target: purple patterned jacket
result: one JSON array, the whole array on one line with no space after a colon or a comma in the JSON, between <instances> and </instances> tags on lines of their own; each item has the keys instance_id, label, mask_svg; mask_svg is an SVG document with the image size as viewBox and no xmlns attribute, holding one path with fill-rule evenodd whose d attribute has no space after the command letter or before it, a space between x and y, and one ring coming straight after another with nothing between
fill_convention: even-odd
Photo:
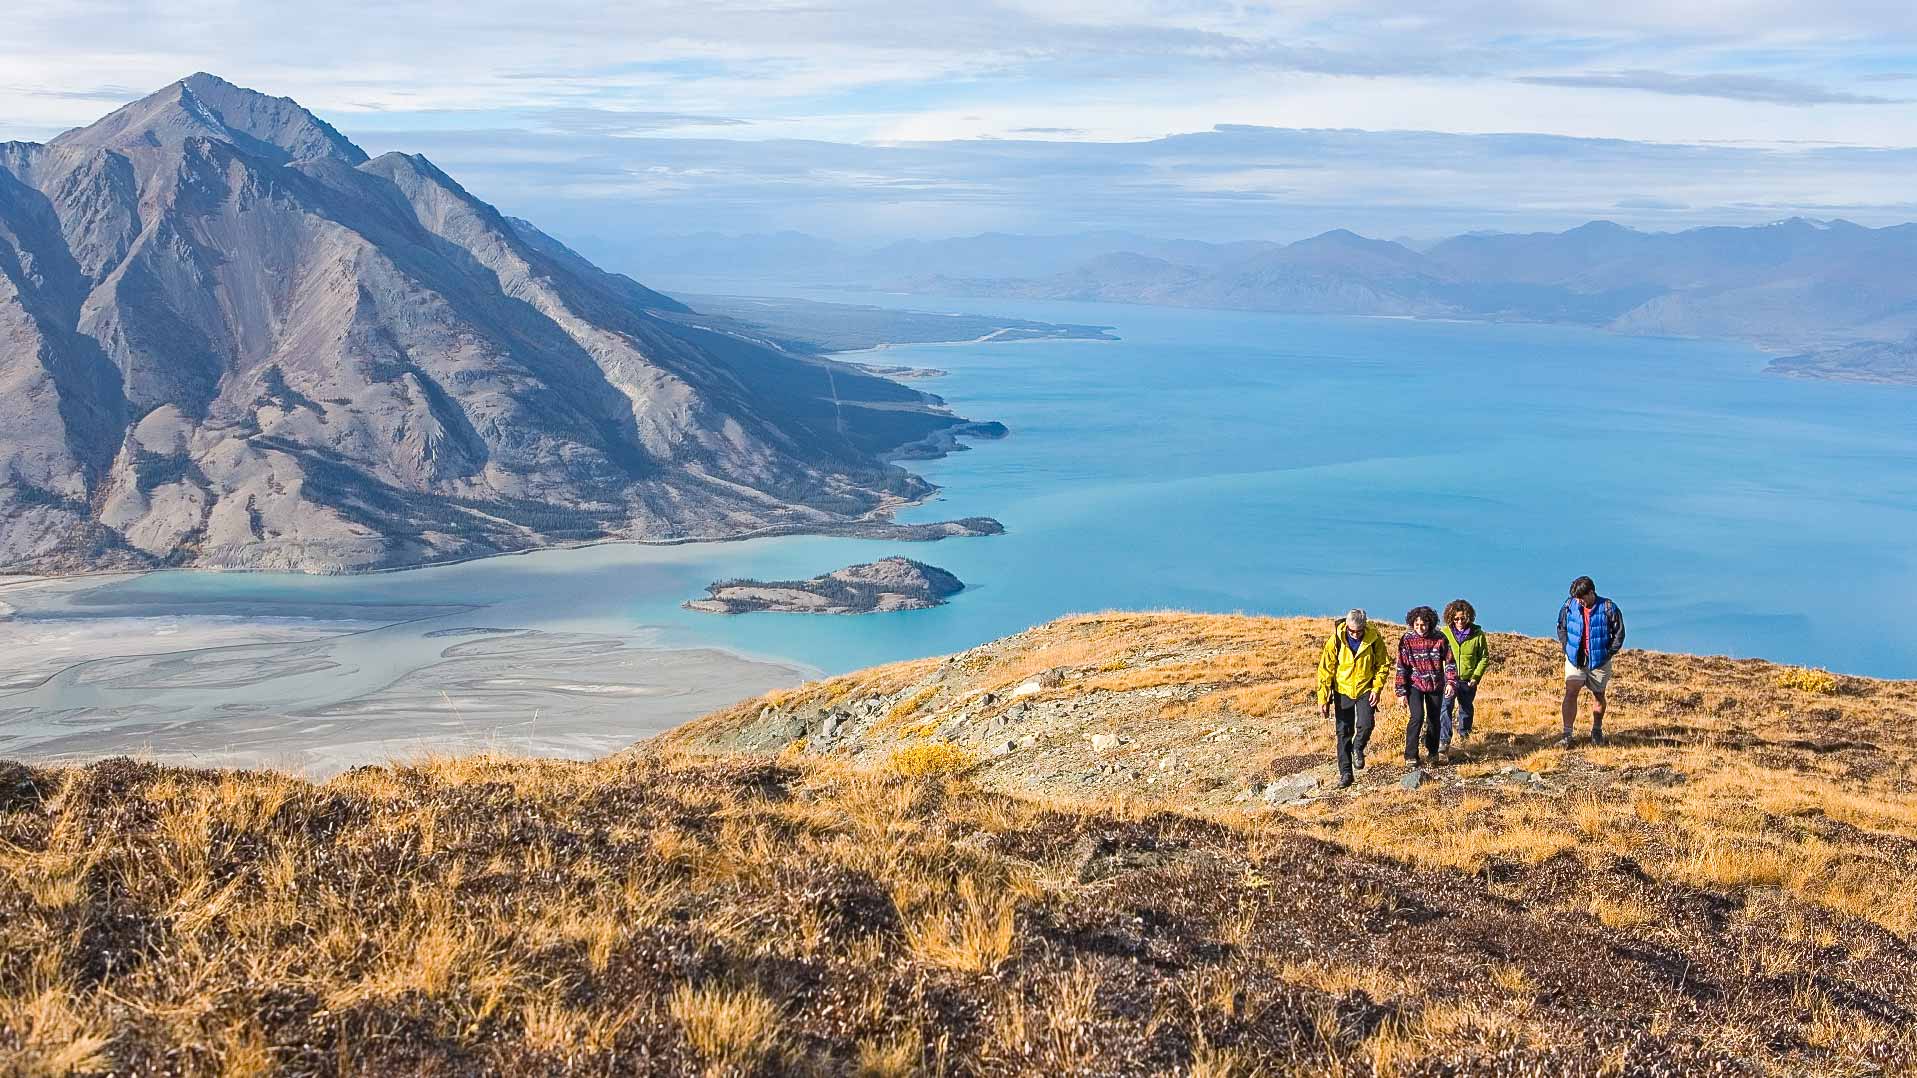
<instances>
[{"instance_id":1,"label":"purple patterned jacket","mask_svg":"<svg viewBox=\"0 0 1917 1078\"><path fill-rule=\"evenodd\" d=\"M1455 694L1457 678L1456 664L1449 643L1442 635L1435 632L1428 636L1420 636L1407 632L1400 640L1396 665L1395 692L1400 697L1406 696L1408 684L1424 693L1436 693L1442 688L1447 695Z\"/></svg>"}]
</instances>

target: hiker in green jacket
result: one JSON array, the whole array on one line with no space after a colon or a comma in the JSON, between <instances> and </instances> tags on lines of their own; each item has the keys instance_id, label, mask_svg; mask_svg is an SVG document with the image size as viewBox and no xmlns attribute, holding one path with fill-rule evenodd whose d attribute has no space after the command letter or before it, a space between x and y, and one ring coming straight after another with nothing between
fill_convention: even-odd
<instances>
[{"instance_id":1,"label":"hiker in green jacket","mask_svg":"<svg viewBox=\"0 0 1917 1078\"><path fill-rule=\"evenodd\" d=\"M1450 644L1457 668L1457 686L1455 696L1446 698L1441 709L1440 752L1448 751L1454 736L1454 707L1455 711L1455 736L1461 742L1469 738L1473 728L1476 691L1490 664L1487 635L1475 621L1475 608L1465 599L1456 599L1445 606L1441 631Z\"/></svg>"},{"instance_id":2,"label":"hiker in green jacket","mask_svg":"<svg viewBox=\"0 0 1917 1078\"><path fill-rule=\"evenodd\" d=\"M1335 736L1340 788L1353 785L1353 769L1365 769L1365 751L1374 728L1376 708L1382 691L1393 670L1385 640L1362 609L1353 609L1335 625L1321 652L1317 673L1318 695L1323 718L1335 718Z\"/></svg>"}]
</instances>

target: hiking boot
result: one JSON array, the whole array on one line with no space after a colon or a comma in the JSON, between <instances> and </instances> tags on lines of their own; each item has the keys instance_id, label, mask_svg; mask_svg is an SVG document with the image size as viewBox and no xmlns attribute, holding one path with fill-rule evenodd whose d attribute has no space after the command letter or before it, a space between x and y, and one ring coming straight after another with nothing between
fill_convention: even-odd
<instances>
[{"instance_id":1,"label":"hiking boot","mask_svg":"<svg viewBox=\"0 0 1917 1078\"><path fill-rule=\"evenodd\" d=\"M1438 744L1437 752L1441 754L1448 753L1451 747L1451 739L1444 739Z\"/></svg>"},{"instance_id":2,"label":"hiking boot","mask_svg":"<svg viewBox=\"0 0 1917 1078\"><path fill-rule=\"evenodd\" d=\"M1366 760L1363 750L1358 750L1353 755L1353 766L1355 770L1366 770Z\"/></svg>"},{"instance_id":3,"label":"hiking boot","mask_svg":"<svg viewBox=\"0 0 1917 1078\"><path fill-rule=\"evenodd\" d=\"M1563 749L1569 749L1573 747L1573 738L1571 734L1566 734L1552 742L1552 747Z\"/></svg>"},{"instance_id":4,"label":"hiking boot","mask_svg":"<svg viewBox=\"0 0 1917 1078\"><path fill-rule=\"evenodd\" d=\"M1342 773L1339 777L1337 784L1337 788L1342 789L1347 788L1353 785L1355 780L1352 774L1348 773Z\"/></svg>"},{"instance_id":5,"label":"hiking boot","mask_svg":"<svg viewBox=\"0 0 1917 1078\"><path fill-rule=\"evenodd\" d=\"M1594 729L1591 736L1591 742L1593 746L1603 746L1608 742L1602 730Z\"/></svg>"}]
</instances>

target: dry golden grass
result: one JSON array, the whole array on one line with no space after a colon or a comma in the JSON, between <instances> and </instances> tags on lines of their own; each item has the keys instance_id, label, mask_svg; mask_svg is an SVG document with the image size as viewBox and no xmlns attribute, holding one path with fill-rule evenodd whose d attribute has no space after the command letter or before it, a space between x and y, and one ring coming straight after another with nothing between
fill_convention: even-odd
<instances>
[{"instance_id":1,"label":"dry golden grass","mask_svg":"<svg viewBox=\"0 0 1917 1078\"><path fill-rule=\"evenodd\" d=\"M779 1044L779 1013L777 1005L754 987L726 988L679 985L668 1000L668 1012L678 1022L694 1052L717 1073L751 1070L778 1053Z\"/></svg>"},{"instance_id":2,"label":"dry golden grass","mask_svg":"<svg viewBox=\"0 0 1917 1078\"><path fill-rule=\"evenodd\" d=\"M1592 896L1589 906L1590 913L1606 927L1623 930L1633 929L1655 922L1658 918L1658 911L1645 902L1632 899L1609 899L1602 896Z\"/></svg>"},{"instance_id":3,"label":"dry golden grass","mask_svg":"<svg viewBox=\"0 0 1917 1078\"><path fill-rule=\"evenodd\" d=\"M1913 1060L1910 944L1917 930L1916 686L1846 678L1828 695L1765 663L1630 653L1620 658L1608 747L1556 750L1557 668L1550 642L1494 635L1498 661L1479 698L1479 737L1426 789L1397 789L1387 708L1361 792L1279 811L1228 802L1276 758L1293 771L1330 749L1311 691L1323 620L1147 614L1074 617L1029 633L1020 646L867 671L742 705L667 739L668 747L585 764L475 756L358 770L316 786L273 775L162 771L131 764L44 774L45 802L0 811L0 1073L338 1071L339 1037L367 1046L360 1070L605 1070L642 1058L664 1073L1421 1073L1492 1057L1596 1074L1778 1054L1775 1073L1886 1073ZM1071 728L999 758L980 752L1009 704L967 705L1052 670L1065 677L1024 702L1088 693L1133 709L1084 719L1139 741L1101 757ZM775 759L699 760L670 750L759 722L761 709L863 706L879 733L788 743ZM1140 763L1170 755L1209 783L1145 790L1078 782L1109 759ZM1671 980L1694 966L1720 991L1682 1001ZM1702 929L1698 907L1732 910L1732 929ZM1645 973L1649 943L1682 962Z\"/></svg>"},{"instance_id":4,"label":"dry golden grass","mask_svg":"<svg viewBox=\"0 0 1917 1078\"><path fill-rule=\"evenodd\" d=\"M1566 1051L1579 1044L1538 1001L1576 1002L1545 970L1581 968L1561 951L1492 961L1474 930L1503 946L1554 947L1569 907L1610 931L1639 932L1659 919L1651 899L1588 896L1542 902L1530 921L1481 881L1460 889L1452 870L1504 859L1552 875L1618 827L1656 831L1654 871L1767 894L1722 977L1832 979L1833 909L1870 900L1870 868L1837 843L1803 844L1803 864L1769 885L1744 862L1767 811L1689 815L1681 795L1655 824L1623 796L1534 797L1478 790L1453 799L1395 799L1332 830L1348 854L1301 837L1326 823L1269 816L1212 822L1133 803L1096 810L987 793L943 774L911 779L804 759L720 764L655 753L584 764L482 757L355 772L318 787L275 776L207 776L124 764L62 774L44 807L1 814L9 877L58 876L59 887L15 888L0 927L0 1074L151 1070L164 1057L195 1073L339 1070L342 1038L358 1046L350 1071L620 1069L612 1060L646 1058L657 1072L914 1074L1093 1070L1144 1073L1413 1073L1478 1052ZM1804 1044L1836 1060L1895 1059L1908 1034L1829 994L1802 999ZM106 895L121 895L167 934L148 951L133 935L105 950L141 958L98 981L79 976L89 949L56 925L97 916ZM1090 870L1085 835L1175 857L1168 865ZM1587 1069L1643 1057L1598 1044ZM1405 909L1447 909L1436 923L1394 921ZM1839 1043L1846 1022L1869 1047ZM1708 787L1715 800L1741 789L1729 781ZM1334 928L1348 914L1371 929Z\"/></svg>"},{"instance_id":5,"label":"dry golden grass","mask_svg":"<svg viewBox=\"0 0 1917 1078\"><path fill-rule=\"evenodd\" d=\"M938 685L930 685L916 691L902 699L889 710L883 721L887 724L899 724L916 714L926 704L936 697L940 691Z\"/></svg>"},{"instance_id":6,"label":"dry golden grass","mask_svg":"<svg viewBox=\"0 0 1917 1078\"><path fill-rule=\"evenodd\" d=\"M1917 927L1917 903L1900 881L1917 869L1917 792L1905 778L1917 751L1907 717L1917 706L1917 687L1755 662L1630 652L1620 657L1607 747L1565 751L1549 745L1557 730L1561 664L1550 641L1493 633L1494 665L1478 696L1480 736L1461 757L1457 774L1494 781L1501 766L1545 775L1549 797L1508 790L1489 800L1467 793L1468 809L1447 808L1427 791L1382 790L1360 798L1317 801L1301 814L1321 835L1352 848L1477 875L1503 864L1538 866L1568 855L1589 862L1618 855L1677 885L1744 891L1772 888L1904 934ZM1168 693L1087 728L1121 728L1154 745L1135 759L1175 753L1183 769L1218 777L1196 789L1221 799L1257 779L1262 760L1320 760L1329 754L1331 734L1316 714L1314 667L1329 621L1159 613L1111 613L1066 618L1023 635L1017 648L975 650L950 667L971 678L952 690L1000 691L1049 670L1066 674L1063 684L1027 698L1035 701L1091 692L1106 700ZM980 781L1014 790L1095 759L1048 756L1043 768L1016 755L979 764ZM1371 755L1389 758L1401 713L1386 705ZM883 763L893 747L883 737L833 751ZM1664 768L1677 777L1654 786L1634 786L1630 773ZM1250 734L1212 744L1200 734L1227 725ZM720 716L688 729L688 740L737 720ZM910 703L931 687L901 684L899 698Z\"/></svg>"},{"instance_id":7,"label":"dry golden grass","mask_svg":"<svg viewBox=\"0 0 1917 1078\"><path fill-rule=\"evenodd\" d=\"M975 973L988 973L1011 955L1015 944L1016 895L1002 893L989 897L981 895L978 882L970 877L959 880L954 902L931 905L911 917L904 928L910 950L931 965ZM913 902L898 902L902 911L909 910Z\"/></svg>"}]
</instances>

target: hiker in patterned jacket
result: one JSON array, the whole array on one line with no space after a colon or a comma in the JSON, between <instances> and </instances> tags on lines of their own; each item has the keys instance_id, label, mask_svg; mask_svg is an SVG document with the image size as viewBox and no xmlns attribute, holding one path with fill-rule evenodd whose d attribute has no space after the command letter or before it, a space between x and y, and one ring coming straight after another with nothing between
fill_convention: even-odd
<instances>
[{"instance_id":1,"label":"hiker in patterned jacket","mask_svg":"<svg viewBox=\"0 0 1917 1078\"><path fill-rule=\"evenodd\" d=\"M1438 762L1442 703L1456 692L1457 666L1449 641L1436 631L1438 616L1430 606L1420 606L1409 611L1405 618L1411 630L1401 638L1398 649L1395 686L1397 695L1405 704L1409 712L1405 743L1405 762L1414 765L1420 763L1419 744L1422 739L1426 755L1433 764Z\"/></svg>"},{"instance_id":2,"label":"hiker in patterned jacket","mask_svg":"<svg viewBox=\"0 0 1917 1078\"><path fill-rule=\"evenodd\" d=\"M1611 679L1611 661L1624 647L1625 629L1622 613L1613 601L1598 594L1592 579L1582 575L1570 584L1570 595L1558 611L1557 636L1565 654L1565 686L1562 707L1563 733L1558 745L1571 748L1580 690L1588 689L1594 701L1591 738L1594 745L1604 745L1603 721L1606 710L1606 695Z\"/></svg>"}]
</instances>

